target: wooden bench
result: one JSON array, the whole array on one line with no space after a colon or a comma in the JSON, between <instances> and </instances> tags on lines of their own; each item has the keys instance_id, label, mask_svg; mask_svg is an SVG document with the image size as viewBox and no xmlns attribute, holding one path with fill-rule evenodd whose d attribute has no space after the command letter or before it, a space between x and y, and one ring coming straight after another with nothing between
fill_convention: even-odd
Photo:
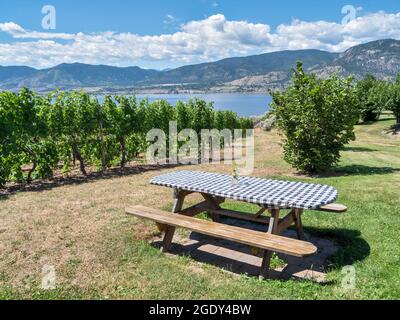
<instances>
[{"instance_id":1,"label":"wooden bench","mask_svg":"<svg viewBox=\"0 0 400 320\"><path fill-rule=\"evenodd\" d=\"M337 204L335 203L333 204L326 205L322 207L317 211L320 211L336 213L343 213L347 211L348 209L347 207L341 204Z\"/></svg>"},{"instance_id":2,"label":"wooden bench","mask_svg":"<svg viewBox=\"0 0 400 320\"><path fill-rule=\"evenodd\" d=\"M136 217L150 220L156 222L165 232L162 248L162 252L167 252L172 242L176 227L187 229L202 234L239 243L264 250L264 256L260 274L262 278L268 278L270 261L272 252L276 252L298 257L307 257L317 252L317 248L311 243L295 239L287 238L276 235L250 230L209 221L202 220L188 216L166 212L161 210L149 208L142 206L136 206L126 209L126 213Z\"/></svg>"}]
</instances>

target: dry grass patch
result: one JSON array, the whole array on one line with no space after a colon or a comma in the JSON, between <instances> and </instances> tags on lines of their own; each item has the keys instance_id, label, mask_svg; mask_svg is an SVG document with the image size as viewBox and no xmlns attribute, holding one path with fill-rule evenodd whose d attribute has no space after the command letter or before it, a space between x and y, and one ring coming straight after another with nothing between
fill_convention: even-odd
<instances>
[{"instance_id":1,"label":"dry grass patch","mask_svg":"<svg viewBox=\"0 0 400 320\"><path fill-rule=\"evenodd\" d=\"M172 201L171 190L149 185L149 180L158 174L177 169L153 170L135 174L61 186L40 191L19 192L0 199L0 271L3 283L14 287L29 286L40 283L42 266L53 265L57 269L58 284L86 288L92 285L100 287L116 282L109 279L116 277L120 280L123 275L115 276L116 257L123 255L126 244L118 241L118 237L130 237L131 241L147 241L157 235L157 229L152 225L125 216L124 211L125 207L138 204L165 209L170 208ZM275 160L281 151L274 132L269 134L260 131L256 133L256 167L255 175L277 175L291 171L281 167L280 161ZM223 165L201 165L185 167L180 169L202 170L231 173L232 167ZM188 197L188 204L197 202L201 199L197 196ZM108 243L110 237L115 231L113 246ZM267 154L261 151L266 150Z\"/></svg>"}]
</instances>

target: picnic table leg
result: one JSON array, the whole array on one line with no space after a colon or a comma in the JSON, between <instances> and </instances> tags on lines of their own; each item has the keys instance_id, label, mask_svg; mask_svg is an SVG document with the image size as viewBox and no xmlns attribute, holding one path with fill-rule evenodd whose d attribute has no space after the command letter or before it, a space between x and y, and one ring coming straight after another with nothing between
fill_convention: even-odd
<instances>
[{"instance_id":1,"label":"picnic table leg","mask_svg":"<svg viewBox=\"0 0 400 320\"><path fill-rule=\"evenodd\" d=\"M165 233L161 250L161 252L165 253L168 252L171 246L172 242L175 232L176 228L175 227L167 226L166 229Z\"/></svg>"},{"instance_id":2,"label":"picnic table leg","mask_svg":"<svg viewBox=\"0 0 400 320\"><path fill-rule=\"evenodd\" d=\"M215 198L207 194L203 194L202 192L203 199L204 198L209 206L214 210L218 210L221 208ZM220 216L217 214L211 213L211 217L214 223L215 222L219 222L220 220Z\"/></svg>"},{"instance_id":3,"label":"picnic table leg","mask_svg":"<svg viewBox=\"0 0 400 320\"><path fill-rule=\"evenodd\" d=\"M183 206L184 200L186 196L186 195L184 192L174 189L173 198L174 196L174 203L172 211L172 213L179 213L181 210Z\"/></svg>"},{"instance_id":4,"label":"picnic table leg","mask_svg":"<svg viewBox=\"0 0 400 320\"><path fill-rule=\"evenodd\" d=\"M292 214L293 216L298 237L299 240L304 240L305 238L305 233L304 235L302 220L301 215L303 214L304 210L302 209L295 209Z\"/></svg>"},{"instance_id":5,"label":"picnic table leg","mask_svg":"<svg viewBox=\"0 0 400 320\"><path fill-rule=\"evenodd\" d=\"M260 279L264 279L269 278L270 274L270 264L273 253L273 252L268 250L264 250L263 257L260 274ZM276 234L278 233L278 229L280 210L278 209L272 209L271 212L271 217L268 232L270 234Z\"/></svg>"},{"instance_id":6,"label":"picnic table leg","mask_svg":"<svg viewBox=\"0 0 400 320\"><path fill-rule=\"evenodd\" d=\"M174 227L162 225L158 225L159 230L165 232L163 243L161 250L163 252L168 252L170 248L175 232L176 228ZM179 190L175 189L173 194L174 198L174 203L172 211L172 213L179 213L182 209L184 201L186 194L183 192Z\"/></svg>"}]
</instances>

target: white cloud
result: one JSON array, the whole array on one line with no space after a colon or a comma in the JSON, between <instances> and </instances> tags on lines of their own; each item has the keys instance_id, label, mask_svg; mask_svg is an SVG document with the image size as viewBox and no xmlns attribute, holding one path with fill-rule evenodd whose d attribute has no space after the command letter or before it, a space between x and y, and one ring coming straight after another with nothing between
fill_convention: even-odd
<instances>
[{"instance_id":1,"label":"white cloud","mask_svg":"<svg viewBox=\"0 0 400 320\"><path fill-rule=\"evenodd\" d=\"M400 13L375 12L358 18L345 25L339 23L324 21L307 22L294 19L289 25L280 25L273 31L268 24L260 24L243 21L230 21L220 13L201 20L188 22L180 26L178 32L159 35L147 35L143 36L131 33L121 33L107 32L87 34L81 33L73 34L30 31L12 22L0 23L0 31L7 33L15 39L12 43L0 43L0 65L28 65L41 68L55 65L64 62L77 62L97 64L108 64L121 66L134 65L160 65L167 66L208 61L234 56L255 54L286 49L320 49L338 52L343 51L350 47L365 42L385 38L400 38ZM177 21L175 17L168 15L165 22Z\"/></svg>"},{"instance_id":2,"label":"white cloud","mask_svg":"<svg viewBox=\"0 0 400 320\"><path fill-rule=\"evenodd\" d=\"M12 22L7 22L9 23L1 23L0 26L0 30L4 32L6 32L13 35L17 35L19 33L23 33L26 31L20 26Z\"/></svg>"},{"instance_id":3,"label":"white cloud","mask_svg":"<svg viewBox=\"0 0 400 320\"><path fill-rule=\"evenodd\" d=\"M0 23L0 30L7 33L11 35L16 39L58 39L71 40L75 39L76 35L75 34L59 33L40 32L34 31L28 31L19 25L12 22L8 22L6 23Z\"/></svg>"},{"instance_id":4,"label":"white cloud","mask_svg":"<svg viewBox=\"0 0 400 320\"><path fill-rule=\"evenodd\" d=\"M163 22L163 23L167 25L171 25L175 24L178 20L177 18L170 14L166 15L166 16Z\"/></svg>"}]
</instances>

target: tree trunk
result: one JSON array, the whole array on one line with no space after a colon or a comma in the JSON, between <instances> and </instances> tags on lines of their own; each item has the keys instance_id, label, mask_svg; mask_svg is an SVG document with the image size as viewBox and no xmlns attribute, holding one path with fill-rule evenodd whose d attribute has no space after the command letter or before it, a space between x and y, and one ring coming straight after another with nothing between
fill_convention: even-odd
<instances>
[{"instance_id":1,"label":"tree trunk","mask_svg":"<svg viewBox=\"0 0 400 320\"><path fill-rule=\"evenodd\" d=\"M396 131L400 130L400 115L399 113L396 117L396 124L395 131Z\"/></svg>"},{"instance_id":2,"label":"tree trunk","mask_svg":"<svg viewBox=\"0 0 400 320\"><path fill-rule=\"evenodd\" d=\"M80 169L83 175L87 175L87 173L86 171L83 157L82 157L76 144L74 142L73 147L73 152L75 156L75 158L79 161L80 165Z\"/></svg>"},{"instance_id":3,"label":"tree trunk","mask_svg":"<svg viewBox=\"0 0 400 320\"><path fill-rule=\"evenodd\" d=\"M103 128L102 121L100 121L100 147L102 167L102 171L105 171L107 166L105 156L104 141Z\"/></svg>"},{"instance_id":4,"label":"tree trunk","mask_svg":"<svg viewBox=\"0 0 400 320\"><path fill-rule=\"evenodd\" d=\"M126 148L125 139L122 138L120 141L121 149L121 160L120 164L121 168L124 168L126 164Z\"/></svg>"},{"instance_id":5,"label":"tree trunk","mask_svg":"<svg viewBox=\"0 0 400 320\"><path fill-rule=\"evenodd\" d=\"M27 182L28 184L32 182L32 175L35 170L36 170L37 164L37 158L35 154L32 150L28 148L24 148L24 152L30 156L32 160L32 167L29 171L27 178Z\"/></svg>"},{"instance_id":6,"label":"tree trunk","mask_svg":"<svg viewBox=\"0 0 400 320\"><path fill-rule=\"evenodd\" d=\"M28 183L31 183L32 181L32 175L34 171L35 171L37 166L37 163L36 156L33 161L33 165L30 171L29 171L27 179Z\"/></svg>"}]
</instances>

